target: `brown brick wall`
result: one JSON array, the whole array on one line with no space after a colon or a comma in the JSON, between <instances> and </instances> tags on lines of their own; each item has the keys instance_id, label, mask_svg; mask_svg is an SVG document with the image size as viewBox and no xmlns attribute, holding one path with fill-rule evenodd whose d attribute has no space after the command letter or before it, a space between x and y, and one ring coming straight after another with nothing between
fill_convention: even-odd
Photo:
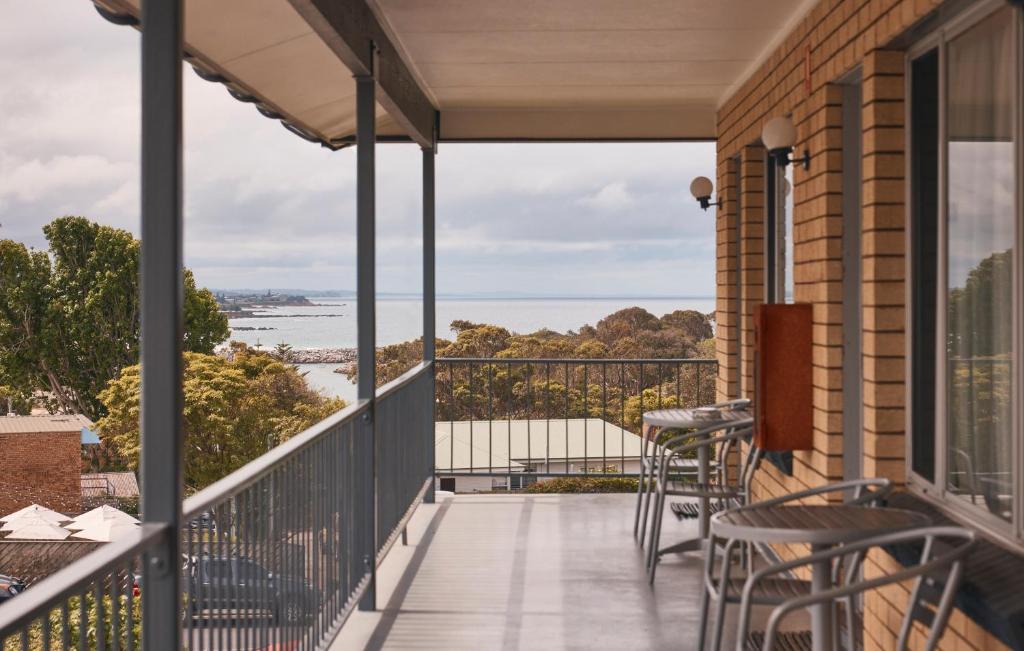
<instances>
[{"instance_id":1,"label":"brown brick wall","mask_svg":"<svg viewBox=\"0 0 1024 651\"><path fill-rule=\"evenodd\" d=\"M865 57L863 67L863 128L862 259L864 406L864 473L870 476L884 476L902 484L905 477L904 453L905 405L905 266L904 111L904 56L902 52L874 50Z\"/></svg>"},{"instance_id":2,"label":"brown brick wall","mask_svg":"<svg viewBox=\"0 0 1024 651\"><path fill-rule=\"evenodd\" d=\"M761 66L720 108L718 119L718 186L731 185L732 159L739 157L739 191L743 197L737 233L742 257L739 332L727 328L719 334L719 361L731 364L738 348L740 394L753 398L752 309L764 297L764 149L758 144L763 123L777 116L791 115L797 130L797 154L808 148L813 158L809 170L793 167L795 300L813 304L814 400L814 450L794 453L794 474L786 477L770 464L764 464L755 479L754 498L788 492L842 478L843 408L862 408L864 425L863 442L864 476L886 476L901 483L904 479L905 366L904 199L904 55L892 46L895 39L941 4L942 0L822 0L799 22ZM842 142L841 79L860 66L863 80L862 191L863 405L842 405L842 237ZM892 649L905 600L892 590L867 597L866 649ZM722 315L734 290L727 277L735 264L729 257L735 208L727 204L719 216L719 319L731 324L730 315ZM956 611L940 649L992 649L1004 647L961 613ZM893 571L895 562L883 553L872 559L869 571ZM719 398L731 397L731 365L720 375ZM782 556L791 556L798 549L781 549Z\"/></svg>"},{"instance_id":3,"label":"brown brick wall","mask_svg":"<svg viewBox=\"0 0 1024 651\"><path fill-rule=\"evenodd\" d=\"M0 493L0 515L9 513L35 502L66 514L76 514L80 511L81 499L80 475L81 461L81 443L80 434L76 432L54 433L18 433L0 434Z\"/></svg>"},{"instance_id":4,"label":"brown brick wall","mask_svg":"<svg viewBox=\"0 0 1024 651\"><path fill-rule=\"evenodd\" d=\"M764 214L765 208L764 185L764 150L760 147L745 147L740 150L740 179L741 208L740 225L742 314L740 320L740 393L742 397L753 398L753 313L755 306L764 301Z\"/></svg>"},{"instance_id":5,"label":"brown brick wall","mask_svg":"<svg viewBox=\"0 0 1024 651\"><path fill-rule=\"evenodd\" d=\"M739 396L739 316L736 309L738 273L739 226L738 205L739 167L736 158L721 160L718 168L717 195L722 204L718 209L716 221L716 283L717 287L716 318L716 354L718 362L717 393L721 401Z\"/></svg>"}]
</instances>

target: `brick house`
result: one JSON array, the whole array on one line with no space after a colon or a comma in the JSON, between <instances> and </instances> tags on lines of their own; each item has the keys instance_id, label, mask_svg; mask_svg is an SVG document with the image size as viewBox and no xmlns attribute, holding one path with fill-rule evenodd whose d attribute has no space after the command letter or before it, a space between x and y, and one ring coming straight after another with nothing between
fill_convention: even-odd
<instances>
[{"instance_id":1,"label":"brick house","mask_svg":"<svg viewBox=\"0 0 1024 651\"><path fill-rule=\"evenodd\" d=\"M717 345L719 398L754 397L754 306L762 302L799 302L813 305L813 451L795 451L788 464L763 464L754 493L764 498L847 478L885 476L904 487L896 503L975 528L986 535L965 578L966 590L941 644L942 649L990 649L1024 645L1019 598L998 574L1020 572L1024 564L1020 375L1009 363L1020 345L1021 264L1014 265L1022 231L1023 15L1019 2L932 0L821 0L780 39L776 48L719 108L717 126L719 209L717 219ZM865 648L893 649L906 593L881 591L866 598ZM792 164L784 167L771 160L760 140L764 124L788 116L797 131ZM893 572L899 565L887 554L871 557L866 575ZM811 157L807 170L800 162L805 150Z\"/></svg>"},{"instance_id":2,"label":"brick house","mask_svg":"<svg viewBox=\"0 0 1024 651\"><path fill-rule=\"evenodd\" d=\"M81 509L81 454L82 428L92 428L92 423L82 415L34 415L30 416L9 416L0 418L0 466L5 470L0 476L0 514L7 514L34 502L67 514L78 513Z\"/></svg>"}]
</instances>

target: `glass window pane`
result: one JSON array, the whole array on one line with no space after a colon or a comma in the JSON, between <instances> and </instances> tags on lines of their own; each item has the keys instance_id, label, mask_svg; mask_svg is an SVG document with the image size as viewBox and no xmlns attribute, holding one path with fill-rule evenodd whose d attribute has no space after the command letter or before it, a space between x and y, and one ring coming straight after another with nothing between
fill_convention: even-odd
<instances>
[{"instance_id":1,"label":"glass window pane","mask_svg":"<svg viewBox=\"0 0 1024 651\"><path fill-rule=\"evenodd\" d=\"M794 223L793 174L793 166L799 163L793 163L785 168L785 173L781 176L781 186L780 190L782 214L780 225L782 229L780 235L782 241L779 248L782 257L781 264L782 269L781 273L783 282L782 291L782 302L791 304L794 300Z\"/></svg>"},{"instance_id":2,"label":"glass window pane","mask_svg":"<svg viewBox=\"0 0 1024 651\"><path fill-rule=\"evenodd\" d=\"M1008 9L990 17L949 43L947 77L948 194L947 281L947 381L948 485L951 491L1009 521L1012 513L1012 397L1015 390L1012 371L1014 304L1013 262L1015 234L1015 171L1013 129L1015 80L1012 17Z\"/></svg>"},{"instance_id":3,"label":"glass window pane","mask_svg":"<svg viewBox=\"0 0 1024 651\"><path fill-rule=\"evenodd\" d=\"M912 421L912 470L930 482L935 482L936 413L935 400L936 348L938 259L939 135L939 50L934 49L913 60L911 68L911 165L910 171L911 191L911 315L913 337L907 342L912 348L912 361L910 394Z\"/></svg>"}]
</instances>

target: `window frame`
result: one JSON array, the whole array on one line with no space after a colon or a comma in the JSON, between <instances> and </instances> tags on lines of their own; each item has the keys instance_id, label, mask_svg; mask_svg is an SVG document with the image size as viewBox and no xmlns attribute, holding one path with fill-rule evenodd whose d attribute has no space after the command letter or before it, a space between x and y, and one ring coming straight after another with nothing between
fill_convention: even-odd
<instances>
[{"instance_id":1,"label":"window frame","mask_svg":"<svg viewBox=\"0 0 1024 651\"><path fill-rule=\"evenodd\" d=\"M935 49L938 56L938 112L937 237L935 365L934 380L934 482L914 472L913 454L913 347L906 346L906 394L905 461L907 485L911 490L935 503L956 519L967 522L1003 542L1018 547L1024 546L1024 432L1021 425L1024 408L1024 374L1021 362L1024 349L1024 192L1024 50L1024 11L1015 11L1012 28L1015 48L1017 88L1013 95L1015 164L1016 181L1014 203L1016 222L1013 263L1014 328L1013 355L1012 455L1011 466L1014 505L1009 522L983 508L968 503L948 491L948 421L946 348L948 295L948 136L946 108L948 101L947 84L948 74L948 43L1007 6L1003 0L983 0L939 26L907 50L905 60L905 202L907 249L906 260L906 330L908 337L915 335L912 321L914 288L912 246L914 236L912 214L913 205L912 170L913 137L912 64L918 58Z\"/></svg>"}]
</instances>

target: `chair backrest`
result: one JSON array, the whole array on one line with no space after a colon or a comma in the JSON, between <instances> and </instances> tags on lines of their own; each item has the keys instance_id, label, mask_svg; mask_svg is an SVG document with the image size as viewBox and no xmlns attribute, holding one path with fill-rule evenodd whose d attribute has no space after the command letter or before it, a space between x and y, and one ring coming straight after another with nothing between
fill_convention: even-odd
<instances>
[{"instance_id":1,"label":"chair backrest","mask_svg":"<svg viewBox=\"0 0 1024 651\"><path fill-rule=\"evenodd\" d=\"M843 601L848 602L855 595L905 581L915 580L906 606L896 649L906 650L914 621L922 622L929 631L924 649L930 651L935 649L948 621L956 592L963 574L966 556L975 542L975 532L960 527L939 526L920 528L874 537L777 565L780 571L789 571L795 567L846 557L855 559L847 568L845 583L833 589L788 600L772 611L764 636L764 649L771 649L778 634L779 624L788 613L815 604ZM894 545L912 545L921 550L918 562L892 574L868 579L858 579L861 561L869 550ZM750 608L749 591L745 590L741 634L745 634Z\"/></svg>"},{"instance_id":2,"label":"chair backrest","mask_svg":"<svg viewBox=\"0 0 1024 651\"><path fill-rule=\"evenodd\" d=\"M892 481L886 478L863 478L865 479L848 480L824 485L748 504L744 509L749 510L768 507L801 500L810 497L839 493L846 493L851 495L846 504L864 506L880 506L892 491Z\"/></svg>"}]
</instances>

